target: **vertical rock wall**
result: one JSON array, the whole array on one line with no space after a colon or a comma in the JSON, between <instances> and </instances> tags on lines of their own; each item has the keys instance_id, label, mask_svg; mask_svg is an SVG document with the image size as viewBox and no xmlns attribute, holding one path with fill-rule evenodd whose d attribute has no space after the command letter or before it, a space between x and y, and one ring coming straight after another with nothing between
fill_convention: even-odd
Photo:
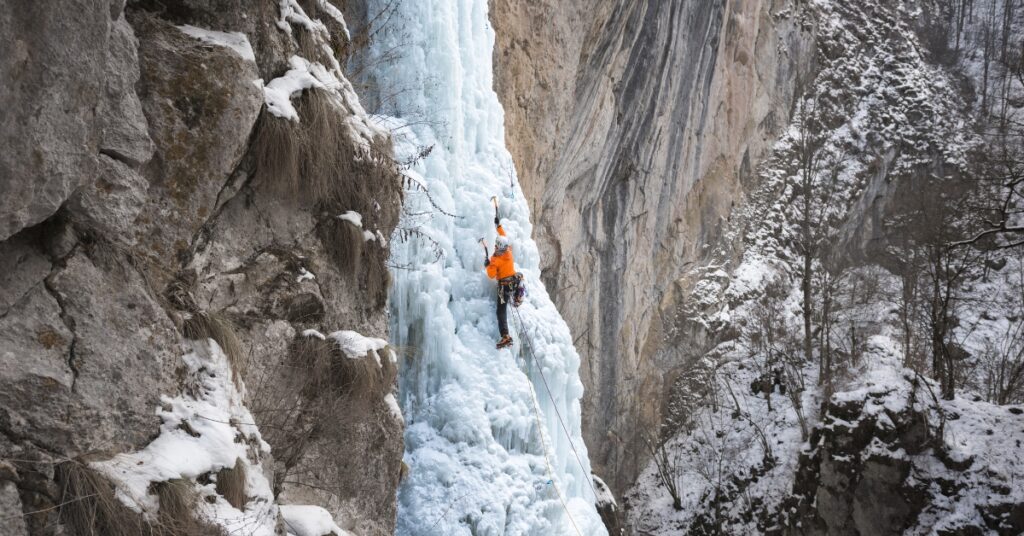
<instances>
[{"instance_id":1,"label":"vertical rock wall","mask_svg":"<svg viewBox=\"0 0 1024 536\"><path fill-rule=\"evenodd\" d=\"M507 141L534 212L548 289L572 329L583 361L584 432L595 468L618 494L631 484L645 460L642 434L657 434L673 369L700 354L699 341L675 347L677 310L685 305L687 267L709 258L713 246L722 242L723 226L759 158L787 123L794 92L813 66L813 29L803 20L799 1L633 2L606 0L597 2L493 2L491 18L496 28L496 89L505 106Z\"/></svg>"},{"instance_id":2,"label":"vertical rock wall","mask_svg":"<svg viewBox=\"0 0 1024 536\"><path fill-rule=\"evenodd\" d=\"M363 214L363 228L389 235L397 220L401 187L390 157L390 139L378 133L369 147L344 125L362 112L351 101L318 101L310 91L293 95L301 122L271 116L264 104L263 83L286 73L292 54L327 66L346 38L335 8L325 1L304 3L315 25L284 17L286 2L101 0L39 2L24 0L0 10L0 104L5 110L0 122L0 322L0 532L11 534L62 534L62 486L55 468L66 463L84 464L142 448L160 434L160 398L180 390L182 343L187 337L212 336L237 361L258 425L274 423L266 399L287 400L312 412L302 417L313 424L299 449L282 436L264 432L274 452L290 452L291 458L263 462L281 501L299 501L328 507L343 527L364 534L392 534L402 449L402 423L383 399L395 378L384 370L385 385L362 401L331 409L310 402L322 393L290 391L296 366L294 347L305 330L350 330L386 339L384 300L388 283L385 245L353 235L335 216L350 209ZM189 332L189 321L212 317L234 335ZM188 26L229 34L199 37ZM315 141L322 150L301 152L298 145ZM324 185L310 185L317 173L327 174Z\"/></svg>"}]
</instances>

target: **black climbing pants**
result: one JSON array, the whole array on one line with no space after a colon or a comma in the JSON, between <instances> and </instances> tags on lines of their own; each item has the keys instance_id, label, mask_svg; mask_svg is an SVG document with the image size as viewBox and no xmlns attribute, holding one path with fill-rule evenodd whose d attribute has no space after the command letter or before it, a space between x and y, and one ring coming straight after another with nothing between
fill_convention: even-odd
<instances>
[{"instance_id":1,"label":"black climbing pants","mask_svg":"<svg viewBox=\"0 0 1024 536\"><path fill-rule=\"evenodd\" d=\"M502 337L509 335L508 327L507 312L508 303L513 297L512 287L500 284L498 285L497 308L497 319L499 327L499 332Z\"/></svg>"}]
</instances>

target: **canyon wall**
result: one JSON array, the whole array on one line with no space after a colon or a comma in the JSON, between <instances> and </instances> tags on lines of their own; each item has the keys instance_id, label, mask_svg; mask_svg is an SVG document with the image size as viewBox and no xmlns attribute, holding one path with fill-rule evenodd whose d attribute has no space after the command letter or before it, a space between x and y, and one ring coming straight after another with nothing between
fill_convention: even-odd
<instances>
[{"instance_id":1,"label":"canyon wall","mask_svg":"<svg viewBox=\"0 0 1024 536\"><path fill-rule=\"evenodd\" d=\"M604 0L597 2L492 2L491 20L496 30L495 87L505 107L507 142L532 210L542 254L545 284L572 329L582 360L584 434L595 469L618 494L627 489L647 460L644 435L657 440L670 388L681 365L702 355L712 343L703 327L688 323L681 311L690 306L686 298L693 285L687 270L710 260L714 246L728 246L734 238L723 234L733 208L741 202L759 159L788 123L795 92L814 67L814 29L799 1L635 2Z\"/></svg>"},{"instance_id":2,"label":"canyon wall","mask_svg":"<svg viewBox=\"0 0 1024 536\"><path fill-rule=\"evenodd\" d=\"M242 466L265 474L242 479L240 497L226 499L255 534L265 525L282 533L289 517L266 504L304 503L327 508L341 527L364 535L393 533L402 448L402 419L388 400L396 378L393 360L363 348L346 357L321 334L350 331L386 340L386 241L365 239L365 230L387 237L397 222L401 196L387 133L371 126L334 57L350 38L339 10L329 2L292 2L79 0L74 2L18 1L0 13L0 103L6 111L0 121L0 268L0 532L11 534L131 533L130 523L150 523L94 497L111 497L113 483L98 475L104 463L141 452L170 436L202 445L205 428L184 419L176 428L166 417L175 400L205 400L213 384L190 384L196 374L215 375L215 361L197 369L196 347L212 339L231 361L231 376L256 422L222 422L250 444ZM228 468L213 465L201 474L154 474L149 494L171 482L188 490L190 501L178 521L223 502ZM348 210L362 214L359 226L336 217ZM196 533L163 525L158 534ZM199 516L201 523L223 524L225 520ZM200 412L192 418L216 420Z\"/></svg>"}]
</instances>

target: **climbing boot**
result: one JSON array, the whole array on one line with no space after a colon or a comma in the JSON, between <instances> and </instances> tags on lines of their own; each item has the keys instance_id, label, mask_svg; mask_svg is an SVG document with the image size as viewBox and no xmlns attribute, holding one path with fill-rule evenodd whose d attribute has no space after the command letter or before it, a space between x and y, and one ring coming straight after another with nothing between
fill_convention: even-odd
<instances>
[{"instance_id":1,"label":"climbing boot","mask_svg":"<svg viewBox=\"0 0 1024 536\"><path fill-rule=\"evenodd\" d=\"M513 339L508 335L504 335L497 343L496 348L499 349L505 348L513 344Z\"/></svg>"}]
</instances>

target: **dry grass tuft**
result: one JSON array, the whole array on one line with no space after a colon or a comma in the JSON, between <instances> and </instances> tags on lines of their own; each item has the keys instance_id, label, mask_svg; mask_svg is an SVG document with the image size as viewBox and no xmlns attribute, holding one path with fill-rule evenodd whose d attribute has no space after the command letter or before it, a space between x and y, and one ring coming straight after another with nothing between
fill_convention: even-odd
<instances>
[{"instance_id":1,"label":"dry grass tuft","mask_svg":"<svg viewBox=\"0 0 1024 536\"><path fill-rule=\"evenodd\" d=\"M318 218L317 234L332 261L367 293L366 306L379 309L385 306L390 283L390 275L385 267L387 249L375 243L368 244L363 240L362 229L336 219L337 215L351 209L362 214L365 229L389 234L396 224L402 189L400 166L393 159L389 140L383 137L368 144L362 140L353 138L352 129L347 123L350 114L335 92L311 87L294 100L301 121L296 122L276 117L266 111L262 113L251 148L258 183L309 209Z\"/></svg>"},{"instance_id":2,"label":"dry grass tuft","mask_svg":"<svg viewBox=\"0 0 1024 536\"><path fill-rule=\"evenodd\" d=\"M376 246L377 251L367 254L372 257L374 262L368 262L365 276L365 284L364 288L367 299L371 301L377 308L382 308L386 306L389 292L392 282L391 272L387 268L385 262L385 254L384 249Z\"/></svg>"},{"instance_id":3,"label":"dry grass tuft","mask_svg":"<svg viewBox=\"0 0 1024 536\"><path fill-rule=\"evenodd\" d=\"M158 530L154 533L166 536L223 536L222 531L201 521L195 517L194 513L198 498L193 482L186 479L173 479L153 484L152 489L159 499L158 524Z\"/></svg>"},{"instance_id":4,"label":"dry grass tuft","mask_svg":"<svg viewBox=\"0 0 1024 536\"><path fill-rule=\"evenodd\" d=\"M301 149L301 131L298 123L263 112L257 126L252 148L255 160L255 172L257 180L265 184L270 184L290 195L296 195L300 190L299 164Z\"/></svg>"},{"instance_id":5,"label":"dry grass tuft","mask_svg":"<svg viewBox=\"0 0 1024 536\"><path fill-rule=\"evenodd\" d=\"M301 202L329 211L356 210L368 214L376 192L390 183L379 179L390 177L391 187L397 190L401 184L394 163L384 156L388 154L385 147L363 147L349 137L350 128L345 124L348 113L339 102L336 94L324 89L310 88L297 98L296 106L300 119L298 123L264 112L261 116L252 148L255 158L256 174L260 181L278 189Z\"/></svg>"},{"instance_id":6,"label":"dry grass tuft","mask_svg":"<svg viewBox=\"0 0 1024 536\"><path fill-rule=\"evenodd\" d=\"M216 491L228 501L236 509L243 510L248 501L246 490L246 467L241 459L237 459L234 467L223 469L217 473L216 484Z\"/></svg>"},{"instance_id":7,"label":"dry grass tuft","mask_svg":"<svg viewBox=\"0 0 1024 536\"><path fill-rule=\"evenodd\" d=\"M343 273L353 277L357 277L362 267L362 258L366 243L363 237L363 231L350 222L334 218L320 224L317 229L319 237L327 253L339 270Z\"/></svg>"},{"instance_id":8,"label":"dry grass tuft","mask_svg":"<svg viewBox=\"0 0 1024 536\"><path fill-rule=\"evenodd\" d=\"M410 468L403 459L401 462L399 474L399 483L404 482L409 475L410 471Z\"/></svg>"},{"instance_id":9,"label":"dry grass tuft","mask_svg":"<svg viewBox=\"0 0 1024 536\"><path fill-rule=\"evenodd\" d=\"M148 536L223 536L224 532L201 521L194 516L197 495L192 482L184 479L174 480L153 484L153 491L159 498L160 508L154 522L149 521L123 504L116 496L113 484L101 474L80 461L72 460L57 465L55 478L60 490L58 515L67 533L85 536L136 536L144 534Z\"/></svg>"},{"instance_id":10,"label":"dry grass tuft","mask_svg":"<svg viewBox=\"0 0 1024 536\"><path fill-rule=\"evenodd\" d=\"M377 411L383 407L383 397L391 390L397 370L383 352L381 367L371 355L356 359L348 358L330 338L323 340L317 337L299 336L291 343L286 361L279 366L262 370L263 375L275 376L272 384L254 382L255 391L260 394L253 399L253 412L263 431L264 437L273 447L275 460L275 493L282 491L282 485L301 473L329 488L346 479L343 473L332 473L340 466L334 465L310 467L305 456L310 449L345 450L344 444ZM260 390L273 385L272 393Z\"/></svg>"},{"instance_id":11,"label":"dry grass tuft","mask_svg":"<svg viewBox=\"0 0 1024 536\"><path fill-rule=\"evenodd\" d=\"M237 379L244 371L245 363L242 345L235 332L234 324L223 315L211 312L199 312L184 321L182 329L185 337L192 340L199 340L212 339L221 347L228 359L232 370L233 378Z\"/></svg>"},{"instance_id":12,"label":"dry grass tuft","mask_svg":"<svg viewBox=\"0 0 1024 536\"><path fill-rule=\"evenodd\" d=\"M370 355L357 359L350 358L343 353L332 339L322 340L311 337L299 337L292 346L291 357L296 367L307 375L307 381L302 390L305 397L313 399L332 394L343 396L350 403L368 402L382 398L386 393L383 388L385 377L382 367L377 365L376 360Z\"/></svg>"},{"instance_id":13,"label":"dry grass tuft","mask_svg":"<svg viewBox=\"0 0 1024 536\"><path fill-rule=\"evenodd\" d=\"M343 191L342 185L347 171L352 167L353 145L347 136L347 131L341 109L334 101L337 97L328 91L314 88L306 91L298 98L297 107L301 120L302 130L302 157L300 161L300 170L306 191L312 200L321 202L329 206L334 205L343 210L350 201Z\"/></svg>"},{"instance_id":14,"label":"dry grass tuft","mask_svg":"<svg viewBox=\"0 0 1024 536\"><path fill-rule=\"evenodd\" d=\"M55 478L60 490L58 516L69 533L81 535L134 536L148 532L150 528L140 515L130 509L116 498L114 487L105 477L82 462L72 460L59 464L56 468Z\"/></svg>"}]
</instances>

